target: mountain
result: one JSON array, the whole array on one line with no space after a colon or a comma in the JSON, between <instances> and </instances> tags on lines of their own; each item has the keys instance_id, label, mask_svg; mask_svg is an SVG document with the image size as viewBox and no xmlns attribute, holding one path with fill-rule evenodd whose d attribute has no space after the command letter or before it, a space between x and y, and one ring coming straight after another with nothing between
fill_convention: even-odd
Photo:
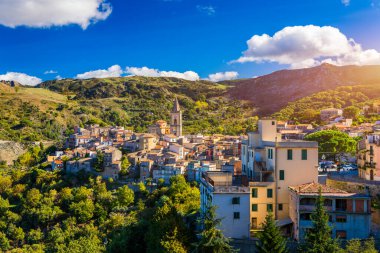
<instances>
[{"instance_id":1,"label":"mountain","mask_svg":"<svg viewBox=\"0 0 380 253\"><path fill-rule=\"evenodd\" d=\"M380 66L337 66L329 64L323 64L316 67L292 70L283 70L255 78L249 79L236 80L222 83L233 86L228 92L229 96L235 99L252 101L259 110L259 114L264 115L271 114L278 111L289 103L318 92L336 88L342 86L369 85L380 86Z\"/></svg>"},{"instance_id":2,"label":"mountain","mask_svg":"<svg viewBox=\"0 0 380 253\"><path fill-rule=\"evenodd\" d=\"M133 129L138 132L143 132L147 130L147 126L160 119L169 120L169 114L176 96L183 111L185 133L212 133L239 134L245 132L246 128L253 127L255 110L250 103L234 100L226 96L228 86L206 81L199 81L195 82L172 78L125 77L117 78L90 79L84 80L71 79L47 81L36 87L13 87L5 83L0 83L0 140L9 140L23 142L46 140L59 140L71 132L75 125L82 126L86 124L118 125Z\"/></svg>"}]
</instances>

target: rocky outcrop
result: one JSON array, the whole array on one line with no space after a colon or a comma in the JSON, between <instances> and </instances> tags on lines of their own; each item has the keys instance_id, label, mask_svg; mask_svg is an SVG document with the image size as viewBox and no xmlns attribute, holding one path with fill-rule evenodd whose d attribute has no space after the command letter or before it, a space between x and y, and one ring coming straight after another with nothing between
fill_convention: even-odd
<instances>
[{"instance_id":1,"label":"rocky outcrop","mask_svg":"<svg viewBox=\"0 0 380 253\"><path fill-rule=\"evenodd\" d=\"M16 142L10 141L4 141L0 140L0 161L6 161L8 165L12 165L14 160L15 160L21 155L26 152L26 148L21 144Z\"/></svg>"}]
</instances>

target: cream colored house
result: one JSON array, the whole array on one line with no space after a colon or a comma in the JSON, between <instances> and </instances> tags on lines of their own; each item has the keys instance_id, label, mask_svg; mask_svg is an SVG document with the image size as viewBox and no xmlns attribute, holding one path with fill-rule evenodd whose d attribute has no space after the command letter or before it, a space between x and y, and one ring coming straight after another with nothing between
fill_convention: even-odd
<instances>
[{"instance_id":1,"label":"cream colored house","mask_svg":"<svg viewBox=\"0 0 380 253\"><path fill-rule=\"evenodd\" d=\"M151 150L155 148L158 142L158 138L156 135L152 134L144 134L139 137L139 150Z\"/></svg>"},{"instance_id":2,"label":"cream colored house","mask_svg":"<svg viewBox=\"0 0 380 253\"><path fill-rule=\"evenodd\" d=\"M289 217L289 197L288 188L289 186L318 181L318 143L298 140L282 140L281 134L277 133L277 124L275 120L266 119L258 121L258 132L248 133L248 139L242 142L242 152L241 156L242 164L242 174L248 176L251 195L250 202L251 200L251 235L261 229L262 222L269 211L273 212L279 224L282 224L285 228L292 223ZM288 228L289 233L291 228Z\"/></svg>"}]
</instances>

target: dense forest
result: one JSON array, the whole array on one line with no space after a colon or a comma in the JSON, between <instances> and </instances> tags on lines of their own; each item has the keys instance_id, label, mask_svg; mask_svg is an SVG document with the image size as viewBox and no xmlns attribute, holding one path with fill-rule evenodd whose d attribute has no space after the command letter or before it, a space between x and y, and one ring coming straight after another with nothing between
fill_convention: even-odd
<instances>
[{"instance_id":1,"label":"dense forest","mask_svg":"<svg viewBox=\"0 0 380 253\"><path fill-rule=\"evenodd\" d=\"M135 185L136 193L127 186L122 186L110 181L105 182L101 178L88 175L83 173L74 178L61 172L49 172L35 168L27 171L17 170L9 170L3 171L0 177L0 250L14 252L146 252L187 252L197 240L195 236L196 220L200 198L198 188L188 184L182 176L172 178L170 186L159 185L157 189L153 190L147 185L140 183Z\"/></svg>"}]
</instances>

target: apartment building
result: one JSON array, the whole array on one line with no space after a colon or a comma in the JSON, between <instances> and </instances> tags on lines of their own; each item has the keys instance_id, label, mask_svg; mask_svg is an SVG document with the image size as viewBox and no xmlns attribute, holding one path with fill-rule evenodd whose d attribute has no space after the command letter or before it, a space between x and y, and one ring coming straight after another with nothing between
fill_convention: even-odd
<instances>
[{"instance_id":1,"label":"apartment building","mask_svg":"<svg viewBox=\"0 0 380 253\"><path fill-rule=\"evenodd\" d=\"M312 227L311 215L315 207L315 202L320 190L324 200L324 205L329 215L329 224L332 228L332 236L341 239L367 239L370 235L371 221L370 196L366 194L349 193L345 191L333 188L316 183L305 184L289 187L289 199L290 203L289 210L290 217L293 223L292 237L296 240L304 240L306 231Z\"/></svg>"},{"instance_id":2,"label":"apartment building","mask_svg":"<svg viewBox=\"0 0 380 253\"><path fill-rule=\"evenodd\" d=\"M250 214L249 210L250 204L250 188L244 185L241 180L235 180L231 172L212 171L202 173L200 185L201 199L201 211L205 212L209 206L216 206L216 216L222 220L220 228L226 237L240 239L247 239L250 235Z\"/></svg>"},{"instance_id":3,"label":"apartment building","mask_svg":"<svg viewBox=\"0 0 380 253\"><path fill-rule=\"evenodd\" d=\"M299 140L283 140L280 133L277 132L277 121L269 119L263 119L258 122L258 132L253 132L248 134L248 139L242 141L241 153L242 167L242 174L247 176L249 180L250 193L250 221L251 235L254 237L256 232L261 230L261 225L264 220L267 213L272 212L278 221L284 228L285 232L290 232L291 222L289 218L289 195L288 188L289 186L318 181L318 143Z\"/></svg>"},{"instance_id":4,"label":"apartment building","mask_svg":"<svg viewBox=\"0 0 380 253\"><path fill-rule=\"evenodd\" d=\"M380 133L374 133L368 135L362 140L358 144L357 161L359 177L368 180L373 180L380 181Z\"/></svg>"}]
</instances>

